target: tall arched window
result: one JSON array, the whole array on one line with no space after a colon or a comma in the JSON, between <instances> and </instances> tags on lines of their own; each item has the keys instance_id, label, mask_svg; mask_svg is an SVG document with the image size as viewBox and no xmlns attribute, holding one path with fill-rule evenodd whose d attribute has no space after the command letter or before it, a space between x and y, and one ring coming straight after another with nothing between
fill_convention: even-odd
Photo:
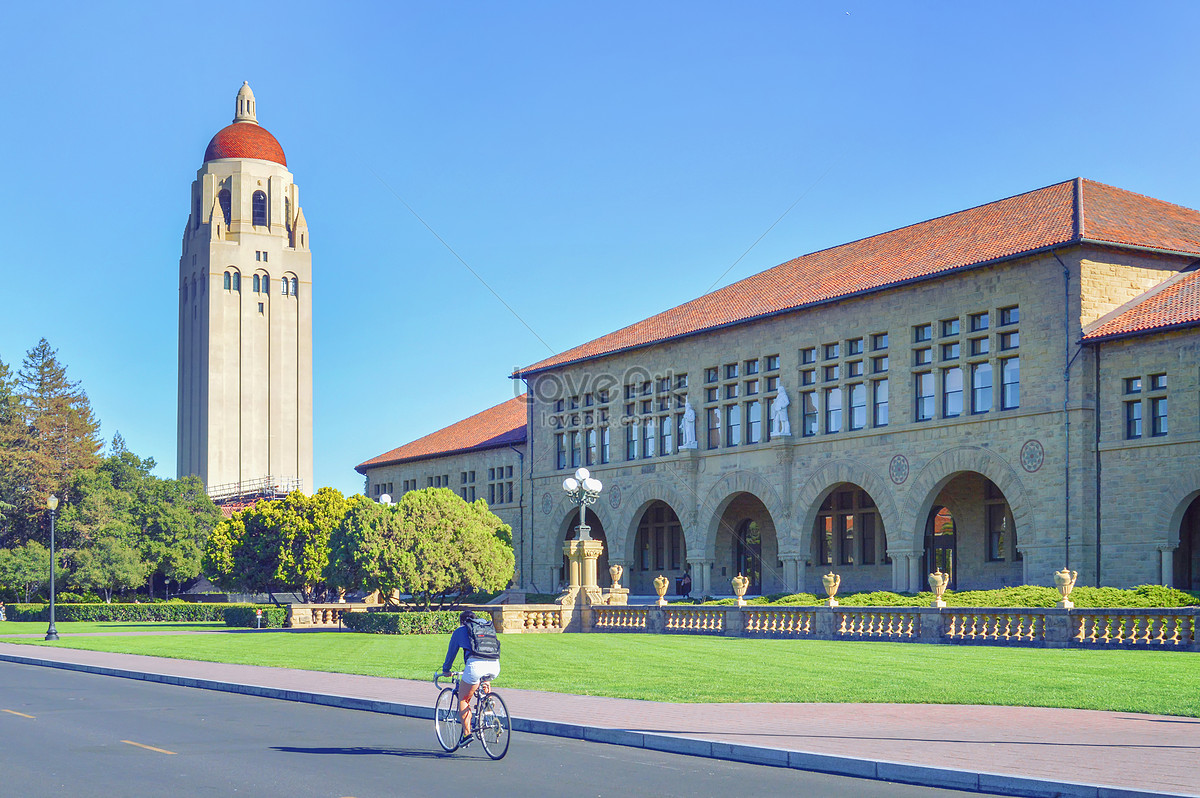
<instances>
[{"instance_id":1,"label":"tall arched window","mask_svg":"<svg viewBox=\"0 0 1200 798\"><path fill-rule=\"evenodd\" d=\"M286 228L290 233L291 229L291 208L290 197L285 196L284 201L284 219Z\"/></svg>"},{"instance_id":2,"label":"tall arched window","mask_svg":"<svg viewBox=\"0 0 1200 798\"><path fill-rule=\"evenodd\" d=\"M261 190L253 192L252 203L253 226L265 226L268 224L267 219L267 201L266 194Z\"/></svg>"},{"instance_id":3,"label":"tall arched window","mask_svg":"<svg viewBox=\"0 0 1200 798\"><path fill-rule=\"evenodd\" d=\"M269 275L262 275L262 293L269 293L270 280Z\"/></svg>"},{"instance_id":4,"label":"tall arched window","mask_svg":"<svg viewBox=\"0 0 1200 798\"><path fill-rule=\"evenodd\" d=\"M294 276L291 280L291 293L293 297L298 297L298 280Z\"/></svg>"},{"instance_id":5,"label":"tall arched window","mask_svg":"<svg viewBox=\"0 0 1200 798\"><path fill-rule=\"evenodd\" d=\"M188 287L186 281L185 281L182 288L182 301L186 304L188 297Z\"/></svg>"},{"instance_id":6,"label":"tall arched window","mask_svg":"<svg viewBox=\"0 0 1200 798\"><path fill-rule=\"evenodd\" d=\"M253 283L252 290L256 293L260 292L260 277L256 273L253 277Z\"/></svg>"},{"instance_id":7,"label":"tall arched window","mask_svg":"<svg viewBox=\"0 0 1200 798\"><path fill-rule=\"evenodd\" d=\"M226 291L231 289L231 274L229 271L225 271L223 278L223 287Z\"/></svg>"},{"instance_id":8,"label":"tall arched window","mask_svg":"<svg viewBox=\"0 0 1200 798\"><path fill-rule=\"evenodd\" d=\"M240 273L234 271L233 276L233 290L239 292L240 292Z\"/></svg>"},{"instance_id":9,"label":"tall arched window","mask_svg":"<svg viewBox=\"0 0 1200 798\"><path fill-rule=\"evenodd\" d=\"M286 277L281 278L281 293L284 297L289 295L289 289L290 285L289 278L285 276Z\"/></svg>"},{"instance_id":10,"label":"tall arched window","mask_svg":"<svg viewBox=\"0 0 1200 798\"><path fill-rule=\"evenodd\" d=\"M224 219L224 223L228 228L231 218L231 195L228 189L222 189L218 195L218 199Z\"/></svg>"}]
</instances>

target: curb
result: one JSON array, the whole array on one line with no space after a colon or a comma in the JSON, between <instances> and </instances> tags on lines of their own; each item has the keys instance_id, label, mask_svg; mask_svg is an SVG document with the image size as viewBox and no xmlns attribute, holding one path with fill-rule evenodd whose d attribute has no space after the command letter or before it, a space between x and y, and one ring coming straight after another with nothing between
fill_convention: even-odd
<instances>
[{"instance_id":1,"label":"curb","mask_svg":"<svg viewBox=\"0 0 1200 798\"><path fill-rule=\"evenodd\" d=\"M513 717L512 722L515 731L693 756L875 780L965 791L996 793L1024 798L1196 798L1185 793L1167 793L1102 785L1054 781L980 771L962 770L836 755L810 753L654 733ZM0 654L0 661L96 674L187 687L423 719L433 719L433 707L195 678L175 676L5 654Z\"/></svg>"}]
</instances>

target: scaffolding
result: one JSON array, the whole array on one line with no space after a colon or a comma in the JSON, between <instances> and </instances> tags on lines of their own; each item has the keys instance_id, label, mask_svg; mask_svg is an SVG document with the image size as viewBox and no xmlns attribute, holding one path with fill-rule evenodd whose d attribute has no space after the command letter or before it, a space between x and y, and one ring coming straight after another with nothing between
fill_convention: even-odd
<instances>
[{"instance_id":1,"label":"scaffolding","mask_svg":"<svg viewBox=\"0 0 1200 798\"><path fill-rule=\"evenodd\" d=\"M217 485L207 487L207 492L212 501L222 509L226 516L251 506L261 500L270 500L281 499L293 491L302 490L302 480L291 477L266 476L261 478Z\"/></svg>"}]
</instances>

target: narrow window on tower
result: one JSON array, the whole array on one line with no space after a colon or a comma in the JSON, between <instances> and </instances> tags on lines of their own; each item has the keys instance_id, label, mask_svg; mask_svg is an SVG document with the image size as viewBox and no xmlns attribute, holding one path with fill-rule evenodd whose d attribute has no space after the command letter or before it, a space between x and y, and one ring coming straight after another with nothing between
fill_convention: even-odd
<instances>
[{"instance_id":1,"label":"narrow window on tower","mask_svg":"<svg viewBox=\"0 0 1200 798\"><path fill-rule=\"evenodd\" d=\"M230 224L231 216L231 195L228 189L222 189L218 195L218 199L226 227Z\"/></svg>"},{"instance_id":2,"label":"narrow window on tower","mask_svg":"<svg viewBox=\"0 0 1200 798\"><path fill-rule=\"evenodd\" d=\"M233 290L240 293L240 273L234 271L233 276Z\"/></svg>"},{"instance_id":3,"label":"narrow window on tower","mask_svg":"<svg viewBox=\"0 0 1200 798\"><path fill-rule=\"evenodd\" d=\"M285 277L281 279L281 292L283 296L289 296L289 279Z\"/></svg>"},{"instance_id":4,"label":"narrow window on tower","mask_svg":"<svg viewBox=\"0 0 1200 798\"><path fill-rule=\"evenodd\" d=\"M267 226L267 203L266 194L260 190L254 192L252 199L252 222L254 226Z\"/></svg>"},{"instance_id":5,"label":"narrow window on tower","mask_svg":"<svg viewBox=\"0 0 1200 798\"><path fill-rule=\"evenodd\" d=\"M263 275L262 280L262 293L269 293L269 289L270 281L269 275Z\"/></svg>"},{"instance_id":6,"label":"narrow window on tower","mask_svg":"<svg viewBox=\"0 0 1200 798\"><path fill-rule=\"evenodd\" d=\"M231 289L231 276L230 272L226 271L223 276L223 287L226 291Z\"/></svg>"},{"instance_id":7,"label":"narrow window on tower","mask_svg":"<svg viewBox=\"0 0 1200 798\"><path fill-rule=\"evenodd\" d=\"M260 279L260 275L254 274L252 282L252 291L256 293L260 292L261 288Z\"/></svg>"},{"instance_id":8,"label":"narrow window on tower","mask_svg":"<svg viewBox=\"0 0 1200 798\"><path fill-rule=\"evenodd\" d=\"M293 297L298 297L298 283L297 278L292 277L291 280L291 293Z\"/></svg>"}]
</instances>

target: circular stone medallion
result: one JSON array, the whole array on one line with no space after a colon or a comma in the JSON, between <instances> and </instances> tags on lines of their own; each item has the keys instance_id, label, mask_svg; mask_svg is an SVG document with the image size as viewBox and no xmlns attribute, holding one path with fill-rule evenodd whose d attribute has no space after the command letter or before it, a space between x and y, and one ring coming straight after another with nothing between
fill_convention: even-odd
<instances>
[{"instance_id":1,"label":"circular stone medallion","mask_svg":"<svg viewBox=\"0 0 1200 798\"><path fill-rule=\"evenodd\" d=\"M616 509L620 507L622 496L621 488L618 486L613 486L609 492L609 503L612 508Z\"/></svg>"},{"instance_id":2,"label":"circular stone medallion","mask_svg":"<svg viewBox=\"0 0 1200 798\"><path fill-rule=\"evenodd\" d=\"M889 466L889 475L894 484L900 485L905 482L909 474L909 464L906 458L902 455L896 455L891 460Z\"/></svg>"},{"instance_id":3,"label":"circular stone medallion","mask_svg":"<svg viewBox=\"0 0 1200 798\"><path fill-rule=\"evenodd\" d=\"M542 512L547 515L550 514L553 508L553 502L551 493L547 492L543 494L542 503Z\"/></svg>"},{"instance_id":4,"label":"circular stone medallion","mask_svg":"<svg viewBox=\"0 0 1200 798\"><path fill-rule=\"evenodd\" d=\"M1022 447L1020 453L1021 466L1029 473L1034 473L1040 469L1044 461L1044 449L1041 443L1036 440L1029 440Z\"/></svg>"}]
</instances>

